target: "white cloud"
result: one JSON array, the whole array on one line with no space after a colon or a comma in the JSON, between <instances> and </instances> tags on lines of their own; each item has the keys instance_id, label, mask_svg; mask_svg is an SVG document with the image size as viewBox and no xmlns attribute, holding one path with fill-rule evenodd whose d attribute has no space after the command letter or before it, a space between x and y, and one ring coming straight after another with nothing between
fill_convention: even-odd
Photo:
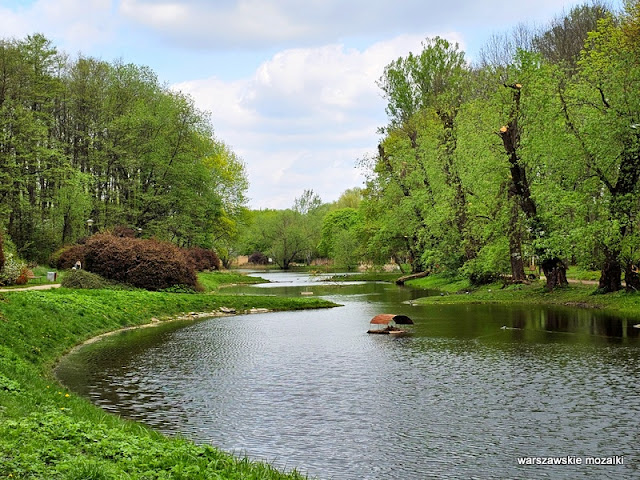
<instances>
[{"instance_id":1,"label":"white cloud","mask_svg":"<svg viewBox=\"0 0 640 480\"><path fill-rule=\"evenodd\" d=\"M0 29L5 37L14 37L19 38L38 32L56 41L55 46L61 49L69 48L73 51L89 48L93 45L107 43L113 38L116 27L116 21L112 14L112 0L38 0L29 5L19 9L10 10L0 8Z\"/></svg>"},{"instance_id":2,"label":"white cloud","mask_svg":"<svg viewBox=\"0 0 640 480\"><path fill-rule=\"evenodd\" d=\"M198 106L212 112L213 123L218 137L229 143L246 162L251 186L252 207L284 208L293 204L292 190L312 188L326 201L335 200L342 191L361 184L363 180L355 166L357 160L376 148L377 137L376 130L385 123L384 103L376 82L389 62L412 51L419 52L424 35L404 35L373 45L362 51L335 44L315 48L283 50L259 66L250 78L227 83L215 78L180 83L173 87L193 95ZM460 41L459 35L447 34L447 38Z\"/></svg>"},{"instance_id":3,"label":"white cloud","mask_svg":"<svg viewBox=\"0 0 640 480\"><path fill-rule=\"evenodd\" d=\"M219 0L213 2L206 0L121 0L119 10L122 16L148 28L167 41L191 47L220 49L229 47L252 48L283 48L292 44L306 46L322 44L350 37L389 37L403 33L414 33L426 30L467 28L497 30L522 21L542 21L566 8L583 2L579 0L532 0L498 4L489 0L463 0L455 2L444 2L433 0L404 0L400 3L384 0L305 0Z\"/></svg>"}]
</instances>

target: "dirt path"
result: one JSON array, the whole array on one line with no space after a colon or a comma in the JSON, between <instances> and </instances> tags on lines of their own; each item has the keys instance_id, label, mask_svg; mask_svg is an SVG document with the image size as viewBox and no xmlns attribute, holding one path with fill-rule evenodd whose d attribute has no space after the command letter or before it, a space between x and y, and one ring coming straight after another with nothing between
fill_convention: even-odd
<instances>
[{"instance_id":1,"label":"dirt path","mask_svg":"<svg viewBox=\"0 0 640 480\"><path fill-rule=\"evenodd\" d=\"M0 292L14 292L18 291L39 290L48 290L53 288L57 288L61 286L61 284L45 284L41 285L37 285L28 287L14 288L0 288Z\"/></svg>"},{"instance_id":2,"label":"dirt path","mask_svg":"<svg viewBox=\"0 0 640 480\"><path fill-rule=\"evenodd\" d=\"M584 280L572 279L570 278L566 280L570 283L576 284L593 285L598 285L599 283L599 281L595 280Z\"/></svg>"}]
</instances>

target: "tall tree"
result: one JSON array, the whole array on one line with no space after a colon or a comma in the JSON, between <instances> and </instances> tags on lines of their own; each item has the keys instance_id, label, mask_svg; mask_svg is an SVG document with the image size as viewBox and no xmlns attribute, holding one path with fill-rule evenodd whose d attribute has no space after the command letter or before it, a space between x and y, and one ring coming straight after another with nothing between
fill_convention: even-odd
<instances>
[{"instance_id":1,"label":"tall tree","mask_svg":"<svg viewBox=\"0 0 640 480\"><path fill-rule=\"evenodd\" d=\"M640 260L637 248L639 202L640 154L640 102L635 86L640 82L640 67L637 61L640 56L640 7L637 2L629 2L620 25L611 16L600 22L598 31L591 33L579 65L580 70L575 80L562 95L566 123L581 145L584 169L601 182L601 200L607 205L608 215L605 221L600 222L601 232L598 236L602 254L602 268L599 286L602 291L609 292L621 289L621 277L624 270L626 286L630 289L640 288L637 266Z\"/></svg>"}]
</instances>

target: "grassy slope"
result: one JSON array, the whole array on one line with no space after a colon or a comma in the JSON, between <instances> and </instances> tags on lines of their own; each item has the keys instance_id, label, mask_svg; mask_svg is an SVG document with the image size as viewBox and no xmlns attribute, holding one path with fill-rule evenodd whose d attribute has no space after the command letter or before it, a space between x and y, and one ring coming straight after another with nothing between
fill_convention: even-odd
<instances>
[{"instance_id":1,"label":"grassy slope","mask_svg":"<svg viewBox=\"0 0 640 480\"><path fill-rule=\"evenodd\" d=\"M52 378L51 368L58 357L80 342L104 332L149 322L152 317L161 318L189 311L212 311L222 306L235 308L239 311L253 307L262 307L277 310L311 308L329 306L320 299L291 299L264 297L157 293L142 291L119 291L103 290L87 291L61 289L50 291L13 292L0 294L0 478L126 479L199 478L288 479L303 478L295 472L285 474L275 471L270 466L237 459L208 446L197 446L187 441L168 439L138 424L125 421L105 413L85 400L67 392Z\"/></svg>"},{"instance_id":2,"label":"grassy slope","mask_svg":"<svg viewBox=\"0 0 640 480\"><path fill-rule=\"evenodd\" d=\"M591 285L570 284L569 288L559 289L553 292L547 292L542 281L533 282L529 285L513 285L504 287L502 283L496 283L479 287L472 287L467 279L453 278L441 275L433 275L421 279L410 281L408 285L419 288L439 290L445 294L441 296L433 296L420 299L419 303L425 304L436 303L494 303L547 304L570 305L605 309L613 313L631 317L640 317L640 294L627 293L623 291L605 295L594 295L595 286Z\"/></svg>"},{"instance_id":3,"label":"grassy slope","mask_svg":"<svg viewBox=\"0 0 640 480\"><path fill-rule=\"evenodd\" d=\"M209 292L218 290L218 289L227 285L238 284L256 284L268 282L268 281L258 277L252 277L240 273L230 272L219 272L214 272L199 273L198 280L205 290Z\"/></svg>"}]
</instances>

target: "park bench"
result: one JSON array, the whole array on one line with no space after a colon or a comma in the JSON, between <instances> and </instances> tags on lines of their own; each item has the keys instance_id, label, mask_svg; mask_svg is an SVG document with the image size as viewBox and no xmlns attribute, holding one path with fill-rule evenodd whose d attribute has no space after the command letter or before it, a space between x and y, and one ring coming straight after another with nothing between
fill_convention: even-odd
<instances>
[{"instance_id":1,"label":"park bench","mask_svg":"<svg viewBox=\"0 0 640 480\"><path fill-rule=\"evenodd\" d=\"M36 276L30 269L26 275L28 283L29 282L33 281L35 283L41 283L44 276Z\"/></svg>"}]
</instances>

